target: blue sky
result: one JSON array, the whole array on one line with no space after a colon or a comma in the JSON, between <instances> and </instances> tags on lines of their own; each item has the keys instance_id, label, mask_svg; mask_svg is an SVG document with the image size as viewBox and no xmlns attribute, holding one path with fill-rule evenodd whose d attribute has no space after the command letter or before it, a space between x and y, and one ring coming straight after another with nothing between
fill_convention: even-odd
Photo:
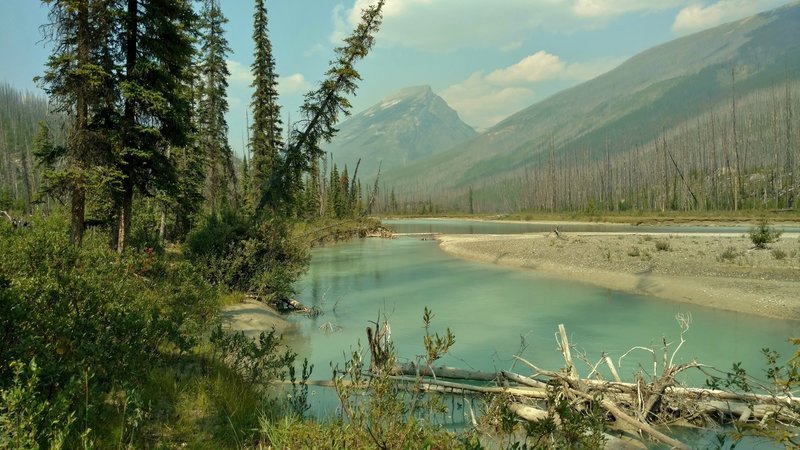
<instances>
[{"instance_id":1,"label":"blue sky","mask_svg":"<svg viewBox=\"0 0 800 450\"><path fill-rule=\"evenodd\" d=\"M786 0L387 0L384 22L375 50L357 66L363 78L356 98L352 101L356 113L404 87L428 84L454 108L467 123L484 129L513 113L552 94L603 73L640 51L675 38L785 4ZM284 117L296 115L303 95L321 79L336 45L355 25L360 9L375 0L267 0L270 34L281 80L280 89ZM43 40L38 26L46 22L47 10L38 0L0 0L0 78L22 89L41 92L31 80L41 73L50 50ZM221 0L223 11L228 18L227 37L233 52L229 56L230 80L229 99L231 110L228 116L231 144L240 154L245 134L245 117L250 95L249 67L252 61L252 2L247 0Z\"/></svg>"}]
</instances>

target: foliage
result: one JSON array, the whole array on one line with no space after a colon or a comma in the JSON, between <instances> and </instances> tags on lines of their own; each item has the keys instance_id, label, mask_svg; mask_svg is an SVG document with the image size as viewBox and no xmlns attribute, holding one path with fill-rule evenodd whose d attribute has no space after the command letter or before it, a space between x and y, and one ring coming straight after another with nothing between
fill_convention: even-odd
<instances>
[{"instance_id":1,"label":"foliage","mask_svg":"<svg viewBox=\"0 0 800 450\"><path fill-rule=\"evenodd\" d=\"M725 261L734 261L739 255L739 253L734 246L728 246L717 258L719 262Z\"/></svg>"},{"instance_id":2,"label":"foliage","mask_svg":"<svg viewBox=\"0 0 800 450\"><path fill-rule=\"evenodd\" d=\"M228 127L225 115L228 111L227 90L229 73L226 62L227 56L231 52L224 34L224 26L227 22L218 0L203 0L202 24L203 34L201 52L203 59L199 67L202 79L202 84L198 106L198 127L200 151L206 159L208 167L206 198L213 215L227 206L236 205L236 178L233 166L233 154L228 141Z\"/></svg>"},{"instance_id":3,"label":"foliage","mask_svg":"<svg viewBox=\"0 0 800 450\"><path fill-rule=\"evenodd\" d=\"M5 224L0 226L0 251L4 256L0 261L0 333L4 338L0 353L0 361L29 361L35 357L37 383L30 384L46 402L63 401L69 405L64 410L88 418L84 423L95 423L104 408L102 398L120 386L134 385L154 366L163 360L162 351L172 349L179 354L189 351L213 319L215 311L215 293L186 262L170 260L151 251L132 251L122 259L110 251L103 237L90 233L81 248L71 245L63 222L57 218L48 221L36 220L29 229L12 229ZM0 369L0 389L7 389L15 383L14 367L3 365ZM55 433L54 424L65 422L67 415L40 426L39 436ZM74 380L85 380L80 399Z\"/></svg>"},{"instance_id":4,"label":"foliage","mask_svg":"<svg viewBox=\"0 0 800 450\"><path fill-rule=\"evenodd\" d=\"M757 226L750 230L749 235L751 241L757 249L766 249L768 244L775 242L781 237L782 233L780 230L776 230L771 227L767 219L762 219Z\"/></svg>"},{"instance_id":5,"label":"foliage","mask_svg":"<svg viewBox=\"0 0 800 450\"><path fill-rule=\"evenodd\" d=\"M211 334L210 341L214 347L218 358L224 361L237 373L244 377L246 381L252 384L263 384L276 380L283 380L286 375L284 371L287 367L291 367L297 355L289 349L281 346L282 336L277 334L274 329L268 332L261 332L256 340L247 337L243 332L231 333L224 331L220 324Z\"/></svg>"},{"instance_id":6,"label":"foliage","mask_svg":"<svg viewBox=\"0 0 800 450\"><path fill-rule=\"evenodd\" d=\"M558 388L553 388L548 391L546 402L547 418L532 422L520 419L508 407L511 398L500 396L496 397L487 407L487 412L481 420L490 427L506 436L513 436L519 427L525 432L525 440L515 442L508 446L509 449L538 449L551 448L590 449L603 448L605 443L606 418L604 410L599 407L599 399L592 400L582 411L575 408L565 396L560 394Z\"/></svg>"},{"instance_id":7,"label":"foliage","mask_svg":"<svg viewBox=\"0 0 800 450\"><path fill-rule=\"evenodd\" d=\"M657 251L669 251L671 250L671 246L668 240L660 240L655 242L655 247Z\"/></svg>"},{"instance_id":8,"label":"foliage","mask_svg":"<svg viewBox=\"0 0 800 450\"><path fill-rule=\"evenodd\" d=\"M380 0L375 4L369 6L362 11L361 19L351 35L345 39L345 45L334 49L337 55L326 74L326 79L320 83L317 89L306 94L304 103L301 107L302 118L299 124L300 128L293 130L284 150L279 171L271 178L269 184L262 189L261 198L256 209L258 213L266 207L289 216L295 215L300 202L303 185L303 175L310 172L315 163L323 154L320 146L322 142L330 142L335 134L340 112L347 113L351 105L346 96L355 93L360 76L354 66L356 62L367 56L375 41L375 35L380 27L384 0Z\"/></svg>"},{"instance_id":9,"label":"foliage","mask_svg":"<svg viewBox=\"0 0 800 450\"><path fill-rule=\"evenodd\" d=\"M275 60L272 53L272 45L268 35L268 14L263 0L256 0L254 16L253 39L255 44L254 61L251 67L254 77L251 85L254 89L251 104L253 115L253 122L251 126L250 150L252 154L252 173L253 193L259 194L262 187L266 186L279 162L279 151L283 146L281 135L282 131L277 87L278 83L278 76L275 70ZM252 203L258 202L258 198L253 198Z\"/></svg>"},{"instance_id":10,"label":"foliage","mask_svg":"<svg viewBox=\"0 0 800 450\"><path fill-rule=\"evenodd\" d=\"M41 443L47 443L49 448L54 449L61 448L72 424L75 420L74 414L68 412L64 396L60 396L52 403L46 399L40 391L39 368L34 359L27 365L17 361L11 361L9 367L13 373L13 379L7 388L0 387L0 448L38 448Z\"/></svg>"},{"instance_id":11,"label":"foliage","mask_svg":"<svg viewBox=\"0 0 800 450\"><path fill-rule=\"evenodd\" d=\"M786 258L787 254L784 250L776 248L771 251L772 256L777 260L782 260Z\"/></svg>"},{"instance_id":12,"label":"foliage","mask_svg":"<svg viewBox=\"0 0 800 450\"><path fill-rule=\"evenodd\" d=\"M721 376L710 376L706 383L711 389L729 388L745 393L763 393L756 391L764 389L771 395L779 395L791 397L800 385L800 339L793 338L788 340L799 348L786 363L779 363L781 355L767 347L761 350L766 362L765 373L768 383L764 383L760 380L747 373L740 363L733 363L731 371ZM765 438L784 445L788 448L797 448L800 444L796 430L788 427L772 415L768 415L760 423L750 424L739 424L736 429L728 433L735 443L745 436L756 436ZM795 404L779 404L779 408L788 408L795 414L800 413L800 408Z\"/></svg>"},{"instance_id":13,"label":"foliage","mask_svg":"<svg viewBox=\"0 0 800 450\"><path fill-rule=\"evenodd\" d=\"M262 440L277 448L290 447L305 448L380 448L385 449L420 448L462 448L463 441L430 420L432 413L445 411L440 395L422 395L415 386L403 386L391 378L389 368L394 364L394 356L389 342L387 364L370 376L365 375L365 364L360 350L354 351L342 371L335 370L334 384L340 401L340 415L331 422L321 423L310 421L299 422L294 414L276 422L262 416L260 430ZM444 338L426 332L424 340L429 362L441 357L456 341L449 329ZM426 309L423 322L429 327L432 314Z\"/></svg>"},{"instance_id":14,"label":"foliage","mask_svg":"<svg viewBox=\"0 0 800 450\"><path fill-rule=\"evenodd\" d=\"M293 293L292 284L306 269L310 256L307 243L295 235L291 224L279 218L265 219L254 225L250 220L232 211L224 211L220 217L212 215L204 223L189 234L186 241L186 254L211 283L237 290L281 297L287 297Z\"/></svg>"}]
</instances>

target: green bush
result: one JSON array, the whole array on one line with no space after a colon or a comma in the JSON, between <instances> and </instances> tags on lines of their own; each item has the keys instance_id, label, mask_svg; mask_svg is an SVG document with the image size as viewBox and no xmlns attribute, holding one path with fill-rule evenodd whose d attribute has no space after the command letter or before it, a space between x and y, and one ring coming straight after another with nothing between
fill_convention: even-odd
<instances>
[{"instance_id":1,"label":"green bush","mask_svg":"<svg viewBox=\"0 0 800 450\"><path fill-rule=\"evenodd\" d=\"M35 357L38 394L48 401L67 396L70 411L81 417L101 415L106 394L119 387L136 385L150 369L163 361L165 349L182 354L190 349L216 316L215 293L186 262L168 260L151 249L139 251L133 249L122 258L108 249L105 233L86 232L83 246L78 248L69 243L67 223L57 219L36 220L29 229L14 230L6 225L0 228L0 304L0 336L5 337L0 352L0 389L11 389L18 374L7 362L20 361L26 364ZM80 391L73 388L75 380L86 380ZM40 429L39 436L45 437L51 424Z\"/></svg>"},{"instance_id":2,"label":"green bush","mask_svg":"<svg viewBox=\"0 0 800 450\"><path fill-rule=\"evenodd\" d=\"M309 245L301 238L294 235L292 225L287 221L275 218L267 219L255 224L250 224L248 220L234 213L226 213L219 217L210 217L186 238L186 254L210 282L230 289L267 295L273 295L283 298L291 296L294 292L293 284L306 269L310 260Z\"/></svg>"},{"instance_id":3,"label":"green bush","mask_svg":"<svg viewBox=\"0 0 800 450\"><path fill-rule=\"evenodd\" d=\"M65 439L75 419L75 415L69 412L65 400L66 396L61 395L54 402L48 401L40 391L39 369L34 359L27 365L15 360L8 365L14 375L8 386L0 389L0 448L21 448L28 449L39 448L43 442L51 449L58 449L63 447Z\"/></svg>"},{"instance_id":4,"label":"green bush","mask_svg":"<svg viewBox=\"0 0 800 450\"><path fill-rule=\"evenodd\" d=\"M668 240L660 240L655 243L655 247L657 251L669 251L671 250L671 246Z\"/></svg>"},{"instance_id":5,"label":"green bush","mask_svg":"<svg viewBox=\"0 0 800 450\"><path fill-rule=\"evenodd\" d=\"M775 242L782 236L782 232L778 230L774 230L766 219L762 219L757 227L752 228L749 233L749 236L756 249L766 249L768 244Z\"/></svg>"},{"instance_id":6,"label":"green bush","mask_svg":"<svg viewBox=\"0 0 800 450\"><path fill-rule=\"evenodd\" d=\"M257 340L247 337L243 332L231 333L224 331L220 325L211 334L210 341L217 352L218 357L225 361L227 365L251 384L262 384L279 379L285 379L286 369L292 366L297 355L287 348L281 345L282 336L277 334L274 329L268 332L261 332Z\"/></svg>"}]
</instances>

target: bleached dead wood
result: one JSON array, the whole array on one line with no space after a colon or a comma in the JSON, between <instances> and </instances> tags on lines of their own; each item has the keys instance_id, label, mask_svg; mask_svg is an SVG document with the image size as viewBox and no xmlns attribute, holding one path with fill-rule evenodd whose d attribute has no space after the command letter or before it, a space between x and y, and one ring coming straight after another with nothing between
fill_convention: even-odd
<instances>
[{"instance_id":1,"label":"bleached dead wood","mask_svg":"<svg viewBox=\"0 0 800 450\"><path fill-rule=\"evenodd\" d=\"M662 339L662 350L635 346L620 358L619 363L632 351L646 351L652 355L653 369L651 374L637 374L635 383L623 382L614 363L608 355L603 354L595 364L582 355L577 356L588 365L589 376L582 378L578 372L566 328L563 324L559 325L555 341L564 360L564 368L556 371L541 368L519 356L513 357L530 368L532 373L528 375L507 371L497 373L466 370L450 367L430 367L409 363L395 366L389 372L390 378L413 390L462 395L504 395L511 411L524 420L534 421L549 417L556 419L543 405L559 397L569 399L571 405L579 411L588 411L591 401L615 418L612 427L643 433L660 442L674 448L687 448L684 444L660 431L655 425L698 425L744 421L762 421L774 418L781 423L800 424L800 416L794 412L800 405L800 399L791 394L753 393L732 392L718 389L686 387L677 384L676 376L687 370L707 367L695 362L675 364L677 353L685 343L684 333L688 330L690 322L688 317L677 316L681 329L680 340L675 346ZM597 369L605 363L614 380L603 380ZM370 336L370 351L374 352L375 336ZM444 381L440 378L467 381L463 382ZM501 385L485 385L493 382Z\"/></svg>"},{"instance_id":2,"label":"bleached dead wood","mask_svg":"<svg viewBox=\"0 0 800 450\"><path fill-rule=\"evenodd\" d=\"M418 376L461 380L484 381L494 381L498 378L498 374L493 372L485 372L448 367L430 367L423 365L418 365L411 362L395 366L390 373L398 375Z\"/></svg>"}]
</instances>

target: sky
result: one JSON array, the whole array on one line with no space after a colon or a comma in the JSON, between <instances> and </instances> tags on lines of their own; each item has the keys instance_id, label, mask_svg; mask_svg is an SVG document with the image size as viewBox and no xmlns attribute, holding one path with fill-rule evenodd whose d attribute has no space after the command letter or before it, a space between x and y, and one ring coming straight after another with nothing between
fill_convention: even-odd
<instances>
[{"instance_id":1,"label":"sky","mask_svg":"<svg viewBox=\"0 0 800 450\"><path fill-rule=\"evenodd\" d=\"M408 86L429 85L453 107L465 122L478 129L488 128L506 117L557 92L600 75L645 49L682 36L786 4L786 0L386 0L384 19L374 50L356 66L362 77L356 97L352 99L353 114L365 109L395 92ZM284 122L296 119L304 93L317 86L334 55L333 50L357 23L361 9L376 0L266 0L269 17L269 32L276 61ZM39 0L0 0L0 79L19 88L45 95L32 79L42 74L50 49L48 42L43 41L40 26L47 21L47 9ZM246 136L246 118L251 93L249 68L253 60L252 27L253 2L249 0L221 0L223 12L229 20L225 30L232 52L228 55L229 79L229 141L236 152L242 155Z\"/></svg>"}]
</instances>

